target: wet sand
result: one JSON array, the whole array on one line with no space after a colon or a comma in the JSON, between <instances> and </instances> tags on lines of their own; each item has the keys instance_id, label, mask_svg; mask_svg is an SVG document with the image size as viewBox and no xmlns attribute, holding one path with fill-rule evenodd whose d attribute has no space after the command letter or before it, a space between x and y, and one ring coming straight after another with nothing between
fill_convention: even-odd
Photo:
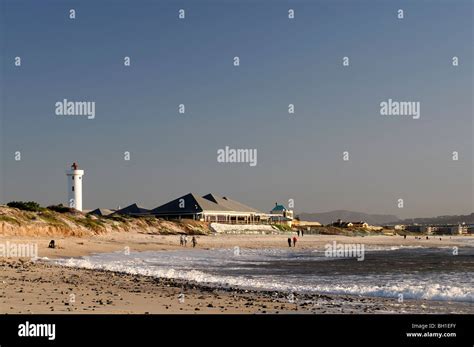
<instances>
[{"instance_id":1,"label":"wet sand","mask_svg":"<svg viewBox=\"0 0 474 347\"><path fill-rule=\"evenodd\" d=\"M247 314L287 314L292 313L320 314L385 313L473 313L473 307L464 303L409 300L400 303L395 299L389 299L344 295L296 295L292 297L289 293L213 288L186 282L102 271L62 267L40 262L34 263L27 261L9 260L0 262L2 276L0 294L0 306L4 313L21 313L25 314L44 313L98 313L131 314L162 313L177 314L181 313L228 314L242 313Z\"/></svg>"}]
</instances>

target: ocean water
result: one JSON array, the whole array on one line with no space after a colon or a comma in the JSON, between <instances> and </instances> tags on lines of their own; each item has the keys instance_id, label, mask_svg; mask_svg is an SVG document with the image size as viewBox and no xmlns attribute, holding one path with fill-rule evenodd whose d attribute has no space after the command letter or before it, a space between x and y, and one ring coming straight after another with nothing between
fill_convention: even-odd
<instances>
[{"instance_id":1,"label":"ocean water","mask_svg":"<svg viewBox=\"0 0 474 347\"><path fill-rule=\"evenodd\" d=\"M240 254L236 255L233 249L217 249L207 250L191 249L172 251L133 252L128 255L121 253L94 254L87 257L53 260L57 263L66 266L115 271L150 276L194 281L210 285L251 289L275 290L291 293L326 293L398 298L400 293L406 299L447 300L474 303L474 247L460 247L458 255L453 255L453 248L393 247L365 249L365 258L362 262L354 258L331 258L325 257L324 251L289 249L240 249Z\"/></svg>"}]
</instances>

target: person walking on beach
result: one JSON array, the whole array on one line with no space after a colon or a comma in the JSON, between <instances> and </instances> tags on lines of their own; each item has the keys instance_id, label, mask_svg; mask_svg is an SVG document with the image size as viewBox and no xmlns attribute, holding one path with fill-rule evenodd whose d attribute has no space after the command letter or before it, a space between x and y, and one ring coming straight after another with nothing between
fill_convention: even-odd
<instances>
[{"instance_id":1,"label":"person walking on beach","mask_svg":"<svg viewBox=\"0 0 474 347\"><path fill-rule=\"evenodd\" d=\"M184 240L183 235L180 235L180 246L183 246L184 244Z\"/></svg>"},{"instance_id":2,"label":"person walking on beach","mask_svg":"<svg viewBox=\"0 0 474 347\"><path fill-rule=\"evenodd\" d=\"M297 232L298 238L300 235L300 230L298 228Z\"/></svg>"},{"instance_id":3,"label":"person walking on beach","mask_svg":"<svg viewBox=\"0 0 474 347\"><path fill-rule=\"evenodd\" d=\"M184 235L183 242L184 240L184 247L188 246L187 245L187 235Z\"/></svg>"},{"instance_id":4,"label":"person walking on beach","mask_svg":"<svg viewBox=\"0 0 474 347\"><path fill-rule=\"evenodd\" d=\"M304 230L301 230L301 237L305 236L304 235Z\"/></svg>"},{"instance_id":5,"label":"person walking on beach","mask_svg":"<svg viewBox=\"0 0 474 347\"><path fill-rule=\"evenodd\" d=\"M291 247L291 238L288 238L287 242L288 240L288 246Z\"/></svg>"},{"instance_id":6,"label":"person walking on beach","mask_svg":"<svg viewBox=\"0 0 474 347\"><path fill-rule=\"evenodd\" d=\"M195 248L197 243L197 241L194 235L192 238L192 247Z\"/></svg>"},{"instance_id":7,"label":"person walking on beach","mask_svg":"<svg viewBox=\"0 0 474 347\"><path fill-rule=\"evenodd\" d=\"M293 238L293 247L297 247L296 246L297 239L295 235Z\"/></svg>"}]
</instances>

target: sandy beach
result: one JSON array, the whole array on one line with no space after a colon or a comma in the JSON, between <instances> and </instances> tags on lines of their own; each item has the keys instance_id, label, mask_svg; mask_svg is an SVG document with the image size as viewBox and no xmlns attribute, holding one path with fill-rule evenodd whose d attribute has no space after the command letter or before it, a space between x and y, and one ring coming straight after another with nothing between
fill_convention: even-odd
<instances>
[{"instance_id":1,"label":"sandy beach","mask_svg":"<svg viewBox=\"0 0 474 347\"><path fill-rule=\"evenodd\" d=\"M4 313L191 313L273 313L277 314L286 313L474 313L473 304L443 301L407 300L400 302L392 298L379 298L350 295L302 294L289 298L286 293L246 290L231 288L214 288L178 280L162 279L144 276L58 266L45 261L32 262L26 259L4 259L0 264L1 277L0 284L1 298L0 305ZM181 249L177 235L166 236L135 233L113 233L105 235L83 238L54 238L59 248L53 249L46 248L51 238L1 237L0 242L38 243L38 257L57 258L78 257L96 253L123 251L173 250ZM446 237L417 240L413 237L389 236L348 237L340 236L308 235L298 239L297 247L304 249L322 249L325 244L332 241L382 246L398 246L463 247L466 237ZM288 235L213 235L198 237L198 249L227 248L285 248Z\"/></svg>"},{"instance_id":2,"label":"sandy beach","mask_svg":"<svg viewBox=\"0 0 474 347\"><path fill-rule=\"evenodd\" d=\"M38 257L56 258L85 256L94 253L103 253L130 250L130 252L137 251L160 251L181 249L178 235L155 235L146 233L126 232L110 232L110 233L89 237L83 237L37 236L33 237L23 236L0 236L0 244L8 241L18 243L29 243L38 245ZM413 246L436 247L461 247L466 245L463 241L469 237L457 236L431 236L427 241L424 236L421 240L417 240L414 236L410 236L405 239L401 236L390 236L378 235L361 237L359 236L351 237L335 235L306 235L297 239L297 249L323 249L326 244L335 241L339 243L362 243L368 246ZM296 233L265 235L230 234L197 236L197 249L230 248L237 247L254 249L271 248L288 248L287 237L293 237ZM52 249L48 248L48 244L53 238L58 248Z\"/></svg>"}]
</instances>

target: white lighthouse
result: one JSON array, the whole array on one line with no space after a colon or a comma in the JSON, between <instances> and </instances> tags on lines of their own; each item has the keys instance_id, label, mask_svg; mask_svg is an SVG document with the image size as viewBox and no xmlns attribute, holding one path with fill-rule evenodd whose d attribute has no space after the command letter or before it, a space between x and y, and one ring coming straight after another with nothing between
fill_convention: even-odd
<instances>
[{"instance_id":1,"label":"white lighthouse","mask_svg":"<svg viewBox=\"0 0 474 347\"><path fill-rule=\"evenodd\" d=\"M79 211L82 211L82 177L84 174L84 170L79 170L77 163L72 163L71 170L67 170L66 172L68 184L68 199L67 206L74 208Z\"/></svg>"}]
</instances>

